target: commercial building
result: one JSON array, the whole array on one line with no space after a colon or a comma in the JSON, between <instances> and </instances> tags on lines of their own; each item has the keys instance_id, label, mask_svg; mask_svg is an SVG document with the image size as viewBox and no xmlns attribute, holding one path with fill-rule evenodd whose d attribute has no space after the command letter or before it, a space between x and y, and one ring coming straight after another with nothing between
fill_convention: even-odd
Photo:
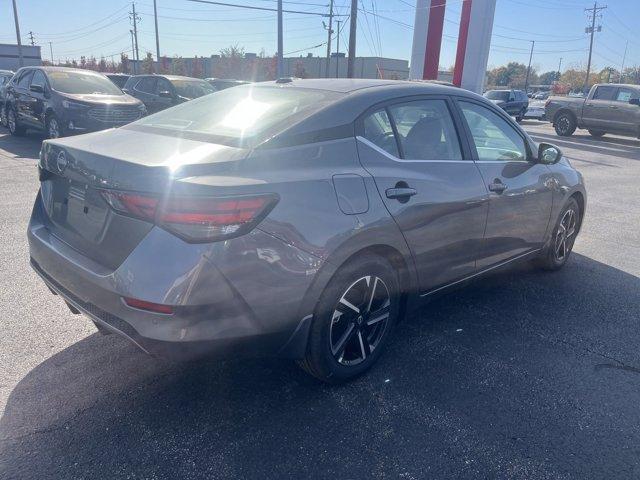
<instances>
[{"instance_id":1,"label":"commercial building","mask_svg":"<svg viewBox=\"0 0 640 480\"><path fill-rule=\"evenodd\" d=\"M14 44L0 44L0 70L17 70L20 66L18 46ZM23 45L22 50L23 66L36 66L42 64L40 46Z\"/></svg>"}]
</instances>

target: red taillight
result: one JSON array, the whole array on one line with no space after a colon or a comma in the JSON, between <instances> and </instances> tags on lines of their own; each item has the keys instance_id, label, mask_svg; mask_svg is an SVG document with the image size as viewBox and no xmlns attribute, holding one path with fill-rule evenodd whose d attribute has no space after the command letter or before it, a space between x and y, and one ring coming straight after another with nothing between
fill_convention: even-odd
<instances>
[{"instance_id":1,"label":"red taillight","mask_svg":"<svg viewBox=\"0 0 640 480\"><path fill-rule=\"evenodd\" d=\"M264 218L278 201L278 197L273 194L252 195L233 197L169 196L163 204L157 197L146 194L109 190L102 190L101 194L113 209L120 213L153 222L188 241L195 242L205 242L234 237L248 232Z\"/></svg>"},{"instance_id":2,"label":"red taillight","mask_svg":"<svg viewBox=\"0 0 640 480\"><path fill-rule=\"evenodd\" d=\"M170 197L158 216L158 223L165 228L190 241L202 242L231 237L243 234L251 230L273 207L277 201L277 197L273 195L261 195L257 196L246 196L233 198L225 197Z\"/></svg>"},{"instance_id":3,"label":"red taillight","mask_svg":"<svg viewBox=\"0 0 640 480\"><path fill-rule=\"evenodd\" d=\"M125 304L131 307L156 313L167 314L173 314L174 312L173 306L169 305L155 303L132 298L126 297L122 297Z\"/></svg>"},{"instance_id":4,"label":"red taillight","mask_svg":"<svg viewBox=\"0 0 640 480\"><path fill-rule=\"evenodd\" d=\"M155 217L156 210L159 202L157 198L153 196L128 192L109 190L101 190L101 194L113 209L119 212L146 220L153 221Z\"/></svg>"}]
</instances>

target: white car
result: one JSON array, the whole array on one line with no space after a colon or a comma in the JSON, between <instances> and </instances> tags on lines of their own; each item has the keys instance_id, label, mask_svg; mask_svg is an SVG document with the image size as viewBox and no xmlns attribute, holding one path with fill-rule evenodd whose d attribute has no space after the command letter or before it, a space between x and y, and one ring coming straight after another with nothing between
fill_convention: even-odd
<instances>
[{"instance_id":1,"label":"white car","mask_svg":"<svg viewBox=\"0 0 640 480\"><path fill-rule=\"evenodd\" d=\"M545 106L544 102L534 101L535 102L530 102L529 106L524 116L525 119L530 119L545 120Z\"/></svg>"}]
</instances>

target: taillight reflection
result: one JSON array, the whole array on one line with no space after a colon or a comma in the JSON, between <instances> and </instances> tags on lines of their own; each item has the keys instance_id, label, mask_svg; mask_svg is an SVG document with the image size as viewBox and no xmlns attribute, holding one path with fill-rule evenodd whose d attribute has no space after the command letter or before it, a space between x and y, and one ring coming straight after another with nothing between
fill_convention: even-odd
<instances>
[{"instance_id":1,"label":"taillight reflection","mask_svg":"<svg viewBox=\"0 0 640 480\"><path fill-rule=\"evenodd\" d=\"M234 197L204 197L170 196L163 204L158 197L145 194L108 190L101 190L102 195L112 208L119 213L153 222L190 242L206 242L225 239L245 234L256 226L272 209L279 200L276 194L245 195Z\"/></svg>"}]
</instances>

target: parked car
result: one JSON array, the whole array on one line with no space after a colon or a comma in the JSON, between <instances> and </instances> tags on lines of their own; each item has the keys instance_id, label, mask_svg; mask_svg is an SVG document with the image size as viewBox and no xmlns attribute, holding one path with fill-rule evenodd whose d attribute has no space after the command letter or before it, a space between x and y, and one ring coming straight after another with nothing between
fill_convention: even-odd
<instances>
[{"instance_id":1,"label":"parked car","mask_svg":"<svg viewBox=\"0 0 640 480\"><path fill-rule=\"evenodd\" d=\"M547 118L553 123L556 133L560 136L571 136L577 128L586 129L593 137L600 137L609 133L640 138L640 86L636 85L616 84L596 84L590 90L586 98L550 97L547 101L545 107Z\"/></svg>"},{"instance_id":2,"label":"parked car","mask_svg":"<svg viewBox=\"0 0 640 480\"><path fill-rule=\"evenodd\" d=\"M528 107L529 103L528 97L523 91L510 89L512 90L489 90L483 95L505 111L510 115L515 117L518 122L522 120Z\"/></svg>"},{"instance_id":3,"label":"parked car","mask_svg":"<svg viewBox=\"0 0 640 480\"><path fill-rule=\"evenodd\" d=\"M72 134L83 133L117 127L138 119L146 113L144 105L138 100L124 93L102 74L92 71L62 67L25 67L18 70L6 87L6 106L8 127L12 135L22 135L27 128L43 131L50 138L56 138Z\"/></svg>"},{"instance_id":4,"label":"parked car","mask_svg":"<svg viewBox=\"0 0 640 480\"><path fill-rule=\"evenodd\" d=\"M169 107L215 92L215 90L207 81L195 78L181 76L167 75L157 75L138 75L130 77L124 87L124 91L139 99L143 102L150 113L154 113Z\"/></svg>"},{"instance_id":5,"label":"parked car","mask_svg":"<svg viewBox=\"0 0 640 480\"><path fill-rule=\"evenodd\" d=\"M550 96L550 92L546 91L541 91L543 92L539 92L534 95L533 98L537 100L545 100Z\"/></svg>"},{"instance_id":6,"label":"parked car","mask_svg":"<svg viewBox=\"0 0 640 480\"><path fill-rule=\"evenodd\" d=\"M217 91L232 87L251 83L251 82L240 80L231 79L211 78L204 79L213 87L215 91Z\"/></svg>"},{"instance_id":7,"label":"parked car","mask_svg":"<svg viewBox=\"0 0 640 480\"><path fill-rule=\"evenodd\" d=\"M105 74L113 83L121 89L124 88L125 85L127 81L130 77L130 75L118 73L109 73Z\"/></svg>"},{"instance_id":8,"label":"parked car","mask_svg":"<svg viewBox=\"0 0 640 480\"><path fill-rule=\"evenodd\" d=\"M524 116L525 120L526 119L546 120L545 106L544 102L536 100L530 103Z\"/></svg>"},{"instance_id":9,"label":"parked car","mask_svg":"<svg viewBox=\"0 0 640 480\"><path fill-rule=\"evenodd\" d=\"M534 260L543 268L555 270L566 264L584 215L586 195L581 176L552 144L536 144L506 113L482 97L465 90L428 83L376 80L319 79L261 83L224 90L149 116L118 129L43 143L39 168L41 184L28 229L31 265L53 291L65 300L73 313L85 313L103 330L121 334L146 351L163 355L211 353L230 355L265 354L297 359L310 374L329 382L346 381L364 372L380 357L402 313L460 283L518 261Z\"/></svg>"},{"instance_id":10,"label":"parked car","mask_svg":"<svg viewBox=\"0 0 640 480\"><path fill-rule=\"evenodd\" d=\"M0 125L7 127L5 107L5 92L6 86L11 79L15 72L8 70L0 70Z\"/></svg>"}]
</instances>

